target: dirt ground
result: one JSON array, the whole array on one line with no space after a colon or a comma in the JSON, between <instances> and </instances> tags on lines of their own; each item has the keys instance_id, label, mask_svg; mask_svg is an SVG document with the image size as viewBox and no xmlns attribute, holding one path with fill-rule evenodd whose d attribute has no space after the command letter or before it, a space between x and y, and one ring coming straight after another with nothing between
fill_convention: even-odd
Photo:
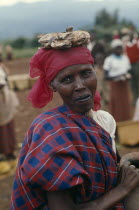
<instances>
[{"instance_id":1,"label":"dirt ground","mask_svg":"<svg viewBox=\"0 0 139 210\"><path fill-rule=\"evenodd\" d=\"M42 109L37 109L32 107L30 103L26 100L29 90L24 90L26 91L16 91L18 97L20 102L20 108L18 113L16 117L15 118L15 126L17 141L17 146L16 153L18 156L20 149L20 143L22 143L25 134L30 124L36 116L42 112L47 110L60 104L61 104L61 101L57 94L54 95L54 98L52 102L46 107ZM0 176L0 210L8 210L9 208L9 203L11 194L11 190L13 181L14 175L15 170L13 170L8 174L7 174ZM11 75L13 74L17 74L28 73L29 65L29 59L18 59L20 60L15 60L8 62L5 63L9 69ZM118 143L118 149L120 154L122 155L132 151L139 151L139 147L128 147L122 146Z\"/></svg>"}]
</instances>

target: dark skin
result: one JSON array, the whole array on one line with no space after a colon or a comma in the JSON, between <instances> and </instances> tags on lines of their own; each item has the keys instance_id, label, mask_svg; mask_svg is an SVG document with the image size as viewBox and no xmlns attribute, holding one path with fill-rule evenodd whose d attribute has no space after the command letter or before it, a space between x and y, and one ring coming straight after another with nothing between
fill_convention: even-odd
<instances>
[{"instance_id":1,"label":"dark skin","mask_svg":"<svg viewBox=\"0 0 139 210\"><path fill-rule=\"evenodd\" d=\"M119 56L123 53L123 49L122 46L117 46L117 47L113 49L113 53L118 56Z\"/></svg>"},{"instance_id":2,"label":"dark skin","mask_svg":"<svg viewBox=\"0 0 139 210\"><path fill-rule=\"evenodd\" d=\"M93 101L97 83L96 75L93 68L91 64L84 64L80 65L76 65L70 66L66 68L59 72L51 84L53 90L58 92L63 100L63 103L69 106L73 111L84 114L90 110L93 106ZM75 205L72 198L72 189L64 191L50 192L47 193L48 198L48 202L50 210L91 210L95 209L100 210L112 209L117 203L125 198L139 183L139 169L133 168L129 162L125 162L121 168L119 184L118 182L117 186L97 199L80 205Z\"/></svg>"},{"instance_id":3,"label":"dark skin","mask_svg":"<svg viewBox=\"0 0 139 210\"><path fill-rule=\"evenodd\" d=\"M93 106L93 101L97 83L96 74L91 64L87 64L85 65L76 65L70 66L66 68L59 72L51 84L53 90L58 92L62 99L64 104L67 104L70 108L72 110L75 112L84 114L90 110Z\"/></svg>"}]
</instances>

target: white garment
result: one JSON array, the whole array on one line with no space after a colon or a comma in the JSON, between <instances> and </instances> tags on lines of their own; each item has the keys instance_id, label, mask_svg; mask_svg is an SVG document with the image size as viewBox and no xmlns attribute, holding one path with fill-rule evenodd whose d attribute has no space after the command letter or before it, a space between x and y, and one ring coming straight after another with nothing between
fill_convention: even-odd
<instances>
[{"instance_id":1,"label":"white garment","mask_svg":"<svg viewBox=\"0 0 139 210\"><path fill-rule=\"evenodd\" d=\"M113 49L119 46L123 47L123 44L121 40L119 39L115 39L113 40L112 40L111 44L111 48L113 48Z\"/></svg>"},{"instance_id":2,"label":"white garment","mask_svg":"<svg viewBox=\"0 0 139 210\"><path fill-rule=\"evenodd\" d=\"M126 43L128 47L134 47L132 46L137 45L138 49L139 47L139 39L137 38L135 39L134 39L131 41L129 41Z\"/></svg>"},{"instance_id":3,"label":"white garment","mask_svg":"<svg viewBox=\"0 0 139 210\"><path fill-rule=\"evenodd\" d=\"M6 85L7 81L6 83L6 78L7 76L5 72L1 66L0 67L0 85Z\"/></svg>"},{"instance_id":4,"label":"white garment","mask_svg":"<svg viewBox=\"0 0 139 210\"><path fill-rule=\"evenodd\" d=\"M135 110L133 118L133 121L139 121L139 97L136 102Z\"/></svg>"},{"instance_id":5,"label":"white garment","mask_svg":"<svg viewBox=\"0 0 139 210\"><path fill-rule=\"evenodd\" d=\"M93 48L95 43L93 42L89 42L87 46L87 49L91 52Z\"/></svg>"},{"instance_id":6,"label":"white garment","mask_svg":"<svg viewBox=\"0 0 139 210\"><path fill-rule=\"evenodd\" d=\"M0 88L0 126L6 125L8 123L12 120L15 115L17 111L17 107L19 106L19 101L16 95L13 91L8 88L8 86L4 86L1 90Z\"/></svg>"},{"instance_id":7,"label":"white garment","mask_svg":"<svg viewBox=\"0 0 139 210\"><path fill-rule=\"evenodd\" d=\"M108 72L109 77L117 77L121 75L127 74L130 69L131 69L131 65L129 60L127 56L123 54L124 55L118 56L117 56L113 54L109 56L104 60L103 70L104 69L105 71L109 71Z\"/></svg>"},{"instance_id":8,"label":"white garment","mask_svg":"<svg viewBox=\"0 0 139 210\"><path fill-rule=\"evenodd\" d=\"M95 111L91 110L88 112L88 116L95 120L99 125L109 133L112 139L112 147L115 153L116 153L115 137L116 125L116 123L113 117L112 116L112 115L105 111L101 110Z\"/></svg>"}]
</instances>

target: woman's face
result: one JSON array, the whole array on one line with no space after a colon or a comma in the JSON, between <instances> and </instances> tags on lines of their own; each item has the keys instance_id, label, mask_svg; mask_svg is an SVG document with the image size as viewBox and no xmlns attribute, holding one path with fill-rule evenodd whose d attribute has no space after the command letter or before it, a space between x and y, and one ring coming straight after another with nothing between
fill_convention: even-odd
<instances>
[{"instance_id":1,"label":"woman's face","mask_svg":"<svg viewBox=\"0 0 139 210\"><path fill-rule=\"evenodd\" d=\"M123 49L122 46L118 46L114 49L114 53L117 55L121 55L123 53Z\"/></svg>"},{"instance_id":2,"label":"woman's face","mask_svg":"<svg viewBox=\"0 0 139 210\"><path fill-rule=\"evenodd\" d=\"M60 95L64 103L64 104L68 105L71 109L72 110L79 113L84 113L88 112L92 107L93 109L94 100L94 96L96 89L97 82L96 75L96 74L91 64L77 64L79 65L75 65L69 66L65 68L57 74L57 75L52 82L51 85L55 91L57 91Z\"/></svg>"}]
</instances>

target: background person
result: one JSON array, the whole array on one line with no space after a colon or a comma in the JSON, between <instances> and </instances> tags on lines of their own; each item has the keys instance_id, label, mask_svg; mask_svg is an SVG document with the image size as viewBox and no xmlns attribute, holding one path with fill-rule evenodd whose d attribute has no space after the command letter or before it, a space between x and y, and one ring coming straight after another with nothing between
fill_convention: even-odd
<instances>
[{"instance_id":1,"label":"background person","mask_svg":"<svg viewBox=\"0 0 139 210\"><path fill-rule=\"evenodd\" d=\"M95 61L94 66L95 64L95 69L97 76L97 89L101 96L101 104L103 109L107 109L106 106L107 108L108 98L108 94L105 93L109 92L107 90L107 84L104 79L104 74L103 65L106 54L105 45L102 41L97 42L99 41L95 42L94 46L91 52L92 56L93 56Z\"/></svg>"},{"instance_id":2,"label":"background person","mask_svg":"<svg viewBox=\"0 0 139 210\"><path fill-rule=\"evenodd\" d=\"M133 96L133 104L135 104L137 99L139 95L139 40L138 35L134 30L132 33L132 30L129 34L129 42L128 40L125 47L125 51L131 63L131 76L132 74L131 81L131 85Z\"/></svg>"},{"instance_id":3,"label":"background person","mask_svg":"<svg viewBox=\"0 0 139 210\"><path fill-rule=\"evenodd\" d=\"M13 49L11 45L6 45L5 48L6 58L9 62L10 61L13 59Z\"/></svg>"},{"instance_id":4,"label":"background person","mask_svg":"<svg viewBox=\"0 0 139 210\"><path fill-rule=\"evenodd\" d=\"M17 97L15 93L11 90L9 89L8 84L7 74L5 72L3 68L3 65L0 65L0 148L1 160L5 159L9 160L11 159L15 159L15 154L14 154L16 142L15 132L14 123L14 118L17 111L17 107L19 106L19 102Z\"/></svg>"},{"instance_id":5,"label":"background person","mask_svg":"<svg viewBox=\"0 0 139 210\"><path fill-rule=\"evenodd\" d=\"M124 54L123 53L123 49L122 42L120 39L116 39L111 42L112 53L105 59L103 67L105 74L105 79L108 80L109 86L109 106L110 112L113 116L116 121L125 121L130 119L130 102L129 89L129 85L128 80L129 80L131 76L129 73L131 69L130 61L129 61L128 57Z\"/></svg>"}]
</instances>

